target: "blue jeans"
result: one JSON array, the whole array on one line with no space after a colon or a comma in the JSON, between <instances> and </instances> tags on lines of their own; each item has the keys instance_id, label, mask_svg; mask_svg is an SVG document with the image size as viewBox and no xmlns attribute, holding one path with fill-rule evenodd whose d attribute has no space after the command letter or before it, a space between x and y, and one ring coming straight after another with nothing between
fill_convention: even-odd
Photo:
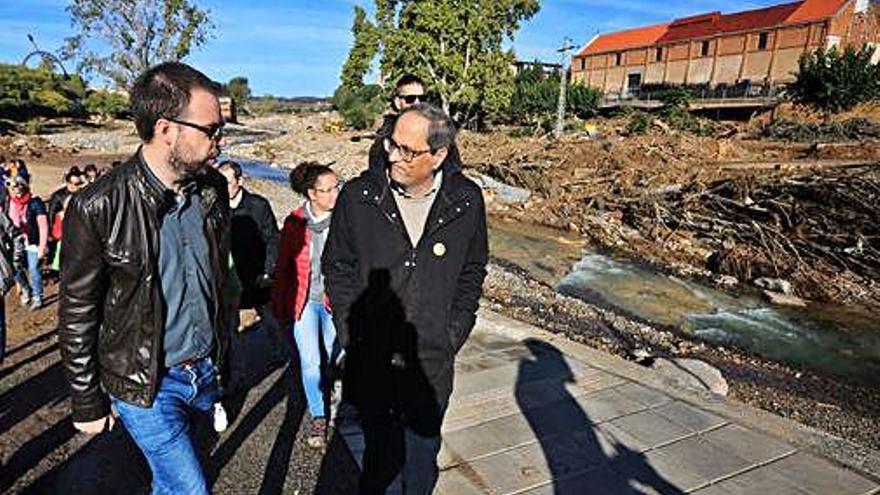
<instances>
[{"instance_id":1,"label":"blue jeans","mask_svg":"<svg viewBox=\"0 0 880 495\"><path fill-rule=\"evenodd\" d=\"M191 420L194 412L206 413L212 410L214 404L219 398L219 386L215 367L208 357L190 366L179 365L169 368L165 376L161 378L160 388L152 406L148 408L136 406L111 397L122 422L146 458L153 474L152 495L174 494L205 495L209 493L196 448L191 437Z\"/></svg>"},{"instance_id":2,"label":"blue jeans","mask_svg":"<svg viewBox=\"0 0 880 495\"><path fill-rule=\"evenodd\" d=\"M43 287L39 264L39 259L37 250L37 246L29 245L26 250L31 296L32 301L43 303Z\"/></svg>"},{"instance_id":3,"label":"blue jeans","mask_svg":"<svg viewBox=\"0 0 880 495\"><path fill-rule=\"evenodd\" d=\"M292 325L292 330L300 358L302 381L310 414L313 418L326 416L324 396L321 387L321 357L320 348L322 339L326 355L330 357L336 336L336 332L332 317L323 304L312 301L308 301L303 311L301 318Z\"/></svg>"}]
</instances>

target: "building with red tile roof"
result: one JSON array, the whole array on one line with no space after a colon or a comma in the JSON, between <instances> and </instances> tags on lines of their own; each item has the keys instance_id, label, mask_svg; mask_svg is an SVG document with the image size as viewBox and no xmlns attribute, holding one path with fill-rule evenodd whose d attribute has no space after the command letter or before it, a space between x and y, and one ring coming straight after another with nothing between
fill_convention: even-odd
<instances>
[{"instance_id":1,"label":"building with red tile roof","mask_svg":"<svg viewBox=\"0 0 880 495\"><path fill-rule=\"evenodd\" d=\"M801 55L822 48L871 45L880 47L880 7L875 0L804 0L797 2L730 14L714 12L682 18L666 23L598 35L572 58L572 80L603 89L606 93L633 94L644 84L731 85L746 82L772 85L793 81ZM874 57L880 59L880 49Z\"/></svg>"}]
</instances>

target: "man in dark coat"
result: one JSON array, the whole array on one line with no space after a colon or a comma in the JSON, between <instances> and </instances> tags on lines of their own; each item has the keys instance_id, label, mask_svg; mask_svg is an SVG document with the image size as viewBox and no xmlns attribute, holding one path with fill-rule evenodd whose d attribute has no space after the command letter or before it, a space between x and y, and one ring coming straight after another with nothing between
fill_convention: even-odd
<instances>
[{"instance_id":1,"label":"man in dark coat","mask_svg":"<svg viewBox=\"0 0 880 495\"><path fill-rule=\"evenodd\" d=\"M480 188L461 173L461 165L455 158L455 128L447 115L429 104L419 104L402 112L391 135L384 141L389 163L372 166L344 187L336 206L323 258L323 272L340 342L346 351L343 391L344 399L359 409L367 443L360 485L361 493L382 493L400 475L405 493L430 493L437 480L436 457L440 447L440 428L452 389L454 358L474 326L488 255L485 210Z\"/></svg>"},{"instance_id":2,"label":"man in dark coat","mask_svg":"<svg viewBox=\"0 0 880 495\"><path fill-rule=\"evenodd\" d=\"M232 214L231 241L231 250L236 270L242 285L242 292L240 305L242 309L260 308L268 303L270 290L277 256L279 234L277 221L268 200L260 195L249 192L242 185L242 170L240 165L233 161L225 161L217 168L227 179Z\"/></svg>"}]
</instances>

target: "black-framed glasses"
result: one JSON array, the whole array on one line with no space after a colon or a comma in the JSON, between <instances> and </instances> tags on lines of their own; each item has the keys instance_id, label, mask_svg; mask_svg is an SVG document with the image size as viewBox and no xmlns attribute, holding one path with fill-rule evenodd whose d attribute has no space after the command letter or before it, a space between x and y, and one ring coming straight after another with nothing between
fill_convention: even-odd
<instances>
[{"instance_id":1,"label":"black-framed glasses","mask_svg":"<svg viewBox=\"0 0 880 495\"><path fill-rule=\"evenodd\" d=\"M402 99L408 104L413 104L422 102L425 98L425 94L407 94L405 95L398 95L397 97Z\"/></svg>"},{"instance_id":2,"label":"black-framed glasses","mask_svg":"<svg viewBox=\"0 0 880 495\"><path fill-rule=\"evenodd\" d=\"M418 150L414 150L399 144L389 137L384 139L383 143L385 151L386 151L389 157L395 152L398 153L403 161L409 163L419 156L427 153L431 153L432 149Z\"/></svg>"},{"instance_id":3,"label":"black-framed glasses","mask_svg":"<svg viewBox=\"0 0 880 495\"><path fill-rule=\"evenodd\" d=\"M206 126L173 118L166 118L168 121L196 129L202 132L210 139L216 141L222 138L224 123L216 123Z\"/></svg>"}]
</instances>

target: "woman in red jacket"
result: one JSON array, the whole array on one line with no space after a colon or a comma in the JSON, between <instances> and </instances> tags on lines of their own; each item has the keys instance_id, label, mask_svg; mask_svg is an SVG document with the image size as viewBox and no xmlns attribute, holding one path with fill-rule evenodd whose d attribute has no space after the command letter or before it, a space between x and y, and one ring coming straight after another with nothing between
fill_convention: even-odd
<instances>
[{"instance_id":1,"label":"woman in red jacket","mask_svg":"<svg viewBox=\"0 0 880 495\"><path fill-rule=\"evenodd\" d=\"M325 446L327 427L324 396L320 387L321 379L321 366L320 345L322 341L327 355L331 355L336 334L324 289L324 278L321 272L321 258L330 225L331 213L335 205L340 186L337 176L328 166L306 161L297 166L290 174L290 182L293 190L305 197L306 201L286 218L282 230L272 294L272 306L274 314L280 323L291 327L300 358L302 379L309 411L312 419L308 442L312 447L319 448Z\"/></svg>"}]
</instances>

